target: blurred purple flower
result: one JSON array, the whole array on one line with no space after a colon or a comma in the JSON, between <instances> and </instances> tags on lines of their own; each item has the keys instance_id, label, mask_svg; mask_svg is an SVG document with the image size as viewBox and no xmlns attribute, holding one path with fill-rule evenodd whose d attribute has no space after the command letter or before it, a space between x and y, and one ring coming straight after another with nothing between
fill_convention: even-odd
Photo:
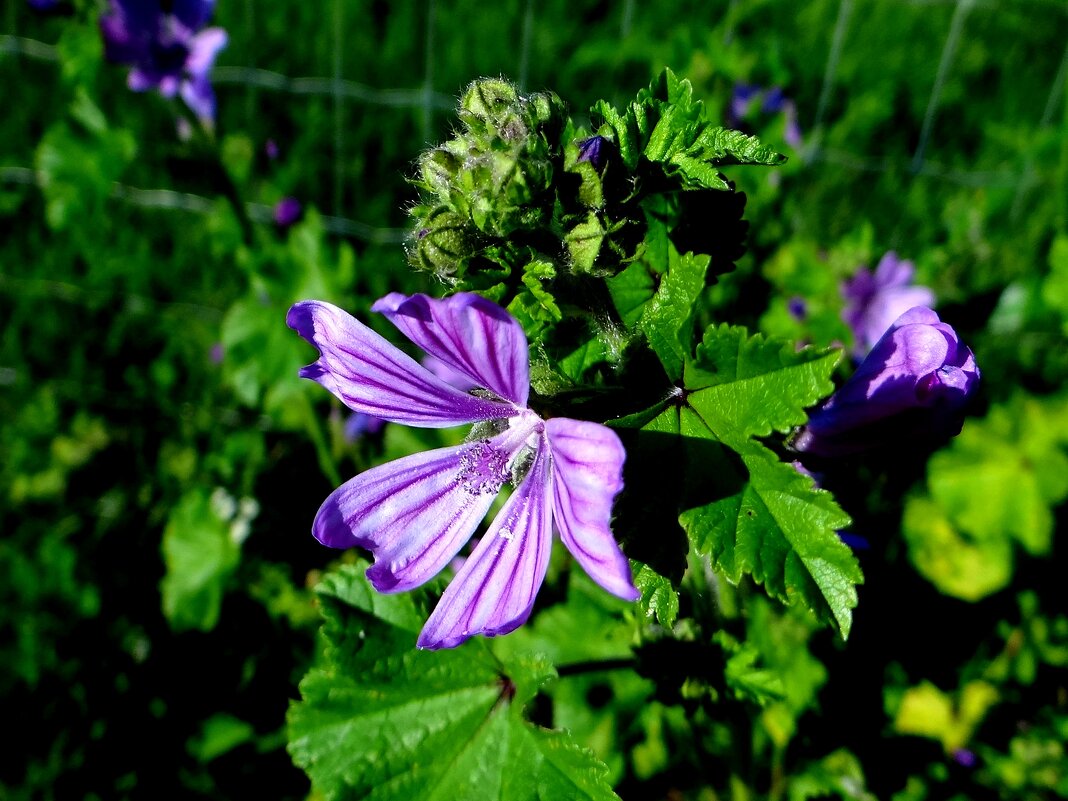
<instances>
[{"instance_id":1,"label":"blurred purple flower","mask_svg":"<svg viewBox=\"0 0 1068 801\"><path fill-rule=\"evenodd\" d=\"M953 760L963 767L968 768L974 768L978 761L977 756L973 751L963 748L958 748L952 753Z\"/></svg>"},{"instance_id":2,"label":"blurred purple flower","mask_svg":"<svg viewBox=\"0 0 1068 801\"><path fill-rule=\"evenodd\" d=\"M35 10L41 12L49 12L57 9L60 5L61 0L27 0L28 4Z\"/></svg>"},{"instance_id":3,"label":"blurred purple flower","mask_svg":"<svg viewBox=\"0 0 1068 801\"><path fill-rule=\"evenodd\" d=\"M286 196L276 203L273 210L273 218L276 225L280 228L285 229L290 227L298 221L302 215L303 211L303 207L299 200L290 196Z\"/></svg>"},{"instance_id":4,"label":"blurred purple flower","mask_svg":"<svg viewBox=\"0 0 1068 801\"><path fill-rule=\"evenodd\" d=\"M804 321L807 316L807 304L804 298L799 296L795 296L790 298L787 304L787 310L791 317L800 322Z\"/></svg>"},{"instance_id":5,"label":"blurred purple flower","mask_svg":"<svg viewBox=\"0 0 1068 801\"><path fill-rule=\"evenodd\" d=\"M873 348L894 321L909 309L919 306L935 306L935 295L928 287L911 285L915 268L911 261L899 260L895 252L890 251L883 256L873 273L862 267L854 277L843 284L840 291L848 303L843 311L843 318L854 334L853 356L860 360Z\"/></svg>"},{"instance_id":6,"label":"blurred purple flower","mask_svg":"<svg viewBox=\"0 0 1068 801\"><path fill-rule=\"evenodd\" d=\"M267 140L264 146L264 151L268 159L272 161L276 160L279 157L280 151L276 142L273 138Z\"/></svg>"},{"instance_id":7,"label":"blurred purple flower","mask_svg":"<svg viewBox=\"0 0 1068 801\"><path fill-rule=\"evenodd\" d=\"M169 98L179 94L190 109L204 122L213 121L215 114L215 97L208 76L218 52L227 44L227 33L218 27L201 30L213 12L214 0L109 0L110 10L99 19L107 58L112 62L132 65L127 82L133 91L158 90L162 95Z\"/></svg>"},{"instance_id":8,"label":"blurred purple flower","mask_svg":"<svg viewBox=\"0 0 1068 801\"><path fill-rule=\"evenodd\" d=\"M377 435L387 422L380 418L360 412L354 412L346 420L343 427L343 434L348 443L354 443L364 437Z\"/></svg>"},{"instance_id":9,"label":"blurred purple flower","mask_svg":"<svg viewBox=\"0 0 1068 801\"><path fill-rule=\"evenodd\" d=\"M848 381L810 415L808 423L798 431L790 445L801 453L824 457L841 456L883 446L907 446L939 441L959 433L963 420L963 406L978 384L980 373L971 350L961 343L952 327L940 321L938 315L929 308L916 307L901 315L885 333Z\"/></svg>"},{"instance_id":10,"label":"blurred purple flower","mask_svg":"<svg viewBox=\"0 0 1068 801\"><path fill-rule=\"evenodd\" d=\"M576 560L598 584L615 595L634 601L639 595L631 580L629 564L616 543L609 527L613 498L621 490L624 449L615 432L597 423L561 418L544 420L528 407L529 367L526 337L519 323L498 305L467 292L441 300L391 293L373 305L413 342L478 388L467 394L434 374L342 310L321 301L303 301L290 308L286 323L319 350L320 358L299 373L321 384L354 410L396 423L432 428L481 423L465 444L405 457L361 473L334 491L321 506L313 524L313 536L329 547L364 546L376 557L366 576L380 592L400 592L423 584L447 566L471 537L507 481L515 489L442 596L419 636L418 647L435 649L455 646L476 634L491 636L510 632L526 621L546 572L554 528Z\"/></svg>"},{"instance_id":11,"label":"blurred purple flower","mask_svg":"<svg viewBox=\"0 0 1068 801\"><path fill-rule=\"evenodd\" d=\"M222 363L224 359L225 353L223 344L220 342L215 342L211 347L209 353L209 357L212 364L218 365Z\"/></svg>"},{"instance_id":12,"label":"blurred purple flower","mask_svg":"<svg viewBox=\"0 0 1068 801\"><path fill-rule=\"evenodd\" d=\"M728 126L736 127L753 112L759 102L760 113L767 115L782 114L785 122L784 139L791 147L798 148L802 145L802 136L797 117L796 103L784 94L780 87L773 87L766 90L759 86L737 82L733 91L728 116Z\"/></svg>"}]
</instances>

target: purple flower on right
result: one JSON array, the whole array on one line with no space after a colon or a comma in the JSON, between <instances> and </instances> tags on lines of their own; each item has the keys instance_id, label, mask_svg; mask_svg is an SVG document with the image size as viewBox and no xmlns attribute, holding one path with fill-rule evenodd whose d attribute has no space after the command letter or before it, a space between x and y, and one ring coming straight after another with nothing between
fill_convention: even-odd
<instances>
[{"instance_id":1,"label":"purple flower on right","mask_svg":"<svg viewBox=\"0 0 1068 801\"><path fill-rule=\"evenodd\" d=\"M958 434L962 426L964 405L979 383L980 374L972 351L962 343L951 326L942 322L932 309L920 306L910 309L899 317L881 337L850 379L810 415L808 423L799 430L789 444L802 454L834 458L890 445L923 445L940 441Z\"/></svg>"},{"instance_id":2,"label":"purple flower on right","mask_svg":"<svg viewBox=\"0 0 1068 801\"><path fill-rule=\"evenodd\" d=\"M911 261L898 259L897 254L891 250L883 256L873 273L862 267L854 277L842 285L842 294L847 302L842 316L854 334L854 358L861 359L871 350L895 320L908 310L918 306L935 306L935 295L928 287L912 285L914 266Z\"/></svg>"}]
</instances>

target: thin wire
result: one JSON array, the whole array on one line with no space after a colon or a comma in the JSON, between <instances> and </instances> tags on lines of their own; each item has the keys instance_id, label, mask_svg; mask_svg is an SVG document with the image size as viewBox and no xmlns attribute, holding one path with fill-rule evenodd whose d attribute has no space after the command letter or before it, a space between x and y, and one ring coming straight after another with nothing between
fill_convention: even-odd
<instances>
[{"instance_id":1,"label":"thin wire","mask_svg":"<svg viewBox=\"0 0 1068 801\"><path fill-rule=\"evenodd\" d=\"M342 44L344 19L343 15L342 0L333 0L334 26L333 55L332 59L333 75L333 113L334 121L333 139L334 159L332 208L334 215L340 215L342 204L344 160L343 105L343 98L339 88L343 75Z\"/></svg>"},{"instance_id":2,"label":"thin wire","mask_svg":"<svg viewBox=\"0 0 1068 801\"><path fill-rule=\"evenodd\" d=\"M211 213L216 207L216 201L208 197L166 189L143 189L115 183L111 195L116 199L137 207L166 210L172 210L203 215ZM321 219L325 231L332 235L356 238L373 244L400 244L406 240L407 229L377 227L363 222L333 215L323 215ZM0 167L0 183L40 186L41 182L39 174L33 168L17 167ZM273 206L259 203L246 203L249 219L257 223L273 225Z\"/></svg>"},{"instance_id":3,"label":"thin wire","mask_svg":"<svg viewBox=\"0 0 1068 801\"><path fill-rule=\"evenodd\" d=\"M57 48L53 45L29 38L12 35L0 35L0 53L4 54L19 55L46 61L58 61L58 56Z\"/></svg>"},{"instance_id":4,"label":"thin wire","mask_svg":"<svg viewBox=\"0 0 1068 801\"><path fill-rule=\"evenodd\" d=\"M635 0L624 0L622 11L620 29L620 39L626 39L629 35L632 29L635 6Z\"/></svg>"},{"instance_id":5,"label":"thin wire","mask_svg":"<svg viewBox=\"0 0 1068 801\"><path fill-rule=\"evenodd\" d=\"M840 0L838 12L819 97L815 116L812 126L813 135L811 149L806 152L805 157L806 161L810 161L817 157L819 151L818 140L818 130L822 123L828 107L832 89L840 58L845 36L852 10L853 0Z\"/></svg>"},{"instance_id":6,"label":"thin wire","mask_svg":"<svg viewBox=\"0 0 1068 801\"><path fill-rule=\"evenodd\" d=\"M255 23L254 0L246 0L244 5L245 11L245 18L244 22L248 38L248 44L245 50L245 56L248 63L252 65L255 59L255 50L254 45L256 41L255 30ZM248 85L245 95L245 104L246 124L251 123L255 113L256 92L254 85Z\"/></svg>"},{"instance_id":7,"label":"thin wire","mask_svg":"<svg viewBox=\"0 0 1068 801\"><path fill-rule=\"evenodd\" d=\"M428 101L436 111L452 109L455 104L455 99L442 93L428 92L424 88L414 89L378 89L354 81L320 77L303 77L293 78L277 72L262 69L236 66L217 67L211 75L214 84L251 84L260 88L300 95L330 95L339 94L345 99L373 105L404 108L424 108Z\"/></svg>"},{"instance_id":8,"label":"thin wire","mask_svg":"<svg viewBox=\"0 0 1068 801\"><path fill-rule=\"evenodd\" d=\"M1059 69L1050 91L1039 126L1043 128L1051 124L1059 102L1063 98L1066 79L1068 79L1068 43L1066 46Z\"/></svg>"},{"instance_id":9,"label":"thin wire","mask_svg":"<svg viewBox=\"0 0 1068 801\"><path fill-rule=\"evenodd\" d=\"M433 112L435 107L432 102L434 94L433 86L434 50L435 0L427 0L424 46L425 65L424 80L422 89L421 118L421 128L424 144L429 145L432 136ZM453 107L451 98L448 107Z\"/></svg>"},{"instance_id":10,"label":"thin wire","mask_svg":"<svg viewBox=\"0 0 1068 801\"><path fill-rule=\"evenodd\" d=\"M917 173L922 169L926 149L933 126L943 87L953 60L967 16L974 4L974 0L958 0L950 25L949 32L943 48L935 80L925 114L917 147L912 160L912 172Z\"/></svg>"},{"instance_id":11,"label":"thin wire","mask_svg":"<svg viewBox=\"0 0 1068 801\"><path fill-rule=\"evenodd\" d=\"M1042 131L1051 125L1059 103L1064 91L1066 78L1068 74L1068 44L1065 51L1045 105L1042 116L1038 125L1038 130ZM1027 196L1036 185L1033 154L1029 149L1025 157L1024 168L1017 184L1010 210L1010 221L1018 221L1024 209L1024 202Z\"/></svg>"},{"instance_id":12,"label":"thin wire","mask_svg":"<svg viewBox=\"0 0 1068 801\"><path fill-rule=\"evenodd\" d=\"M531 54L534 23L534 15L533 0L526 0L521 33L521 43L518 70L518 83L521 90L527 89L529 78L530 52Z\"/></svg>"}]
</instances>

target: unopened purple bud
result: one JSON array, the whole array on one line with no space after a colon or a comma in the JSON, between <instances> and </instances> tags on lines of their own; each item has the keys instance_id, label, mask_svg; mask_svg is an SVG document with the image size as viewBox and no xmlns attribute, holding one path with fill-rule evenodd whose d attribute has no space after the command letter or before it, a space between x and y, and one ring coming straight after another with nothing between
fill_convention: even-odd
<instances>
[{"instance_id":1,"label":"unopened purple bud","mask_svg":"<svg viewBox=\"0 0 1068 801\"><path fill-rule=\"evenodd\" d=\"M822 457L835 457L886 446L913 447L936 443L959 433L963 420L963 407L978 384L980 373L971 350L960 342L952 327L942 322L934 311L925 307L915 307L901 315L879 341L847 382L826 402L811 414L808 424L799 430L790 445L799 452Z\"/></svg>"},{"instance_id":2,"label":"unopened purple bud","mask_svg":"<svg viewBox=\"0 0 1068 801\"><path fill-rule=\"evenodd\" d=\"M295 198L291 196L285 196L275 205L273 213L274 221L279 228L286 229L296 223L302 215L303 211L302 204Z\"/></svg>"},{"instance_id":3,"label":"unopened purple bud","mask_svg":"<svg viewBox=\"0 0 1068 801\"><path fill-rule=\"evenodd\" d=\"M807 304L804 298L798 296L794 296L788 301L787 308L790 315L797 321L804 321L807 316Z\"/></svg>"},{"instance_id":4,"label":"unopened purple bud","mask_svg":"<svg viewBox=\"0 0 1068 801\"><path fill-rule=\"evenodd\" d=\"M597 172L601 172L607 159L607 147L608 141L604 136L596 135L583 140L578 143L579 151L578 162L589 162Z\"/></svg>"}]
</instances>

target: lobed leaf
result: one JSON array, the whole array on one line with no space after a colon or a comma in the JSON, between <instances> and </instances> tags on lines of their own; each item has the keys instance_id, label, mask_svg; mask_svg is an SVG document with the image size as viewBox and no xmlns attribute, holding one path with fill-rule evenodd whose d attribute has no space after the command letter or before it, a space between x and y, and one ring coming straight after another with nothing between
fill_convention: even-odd
<instances>
[{"instance_id":1,"label":"lobed leaf","mask_svg":"<svg viewBox=\"0 0 1068 801\"><path fill-rule=\"evenodd\" d=\"M290 754L311 777L315 791L327 799L492 799L500 801L564 798L597 801L617 798L605 780L606 767L564 733L544 730L526 721L520 713L541 686L556 674L545 658L522 655L499 662L481 640L444 652L416 651L412 646L423 616L413 594L382 596L373 592L363 575L363 564L346 566L323 581L317 590L324 616L323 647L319 661L300 684L302 700L291 708L288 721Z\"/></svg>"}]
</instances>

